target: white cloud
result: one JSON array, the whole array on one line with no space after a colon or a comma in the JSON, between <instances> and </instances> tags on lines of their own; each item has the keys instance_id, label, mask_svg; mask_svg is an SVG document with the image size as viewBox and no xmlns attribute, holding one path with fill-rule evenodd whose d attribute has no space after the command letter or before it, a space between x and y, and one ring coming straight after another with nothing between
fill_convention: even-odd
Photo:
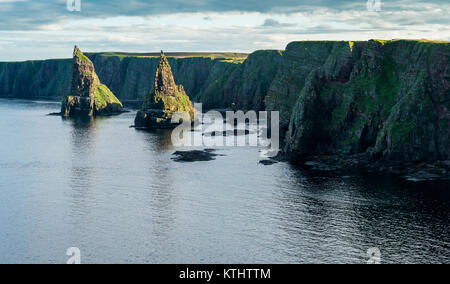
<instances>
[{"instance_id":1,"label":"white cloud","mask_svg":"<svg viewBox=\"0 0 450 284\"><path fill-rule=\"evenodd\" d=\"M32 30L0 30L0 38L8 38L9 44L0 44L0 61L11 60L40 59L58 57L70 57L73 45L77 44L87 51L111 51L148 52L164 49L170 51L226 51L249 52L259 49L283 49L289 42L297 40L367 40L371 38L425 38L435 40L450 40L450 31L448 15L450 4L416 3L403 2L393 8L377 13L369 12L364 9L329 9L324 7L300 12L286 14L253 12L202 12L139 16L113 16L101 18L87 18L82 16L57 18L52 23L42 23ZM21 17L17 23L34 21L32 17Z\"/></svg>"}]
</instances>

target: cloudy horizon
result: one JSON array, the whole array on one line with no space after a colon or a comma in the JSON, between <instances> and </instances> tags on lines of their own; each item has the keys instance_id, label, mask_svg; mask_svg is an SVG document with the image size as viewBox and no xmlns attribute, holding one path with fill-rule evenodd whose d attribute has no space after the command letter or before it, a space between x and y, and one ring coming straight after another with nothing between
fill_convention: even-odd
<instances>
[{"instance_id":1,"label":"cloudy horizon","mask_svg":"<svg viewBox=\"0 0 450 284\"><path fill-rule=\"evenodd\" d=\"M337 1L323 0L282 0L276 1L254 0L229 1L207 0L193 0L189 1L173 0L157 1L81 0L81 11L68 11L65 0L38 1L34 0L0 0L0 61L15 61L57 58L70 58L75 43L85 52L103 52L107 51L128 52L154 52L162 49L168 52L252 52L259 49L284 49L288 42L306 40L367 40L373 38L392 39L396 38L440 40L446 41L450 40L449 15L450 2L441 0L424 1L410 0L381 0L381 11L367 11L367 0L341 0Z\"/></svg>"}]
</instances>

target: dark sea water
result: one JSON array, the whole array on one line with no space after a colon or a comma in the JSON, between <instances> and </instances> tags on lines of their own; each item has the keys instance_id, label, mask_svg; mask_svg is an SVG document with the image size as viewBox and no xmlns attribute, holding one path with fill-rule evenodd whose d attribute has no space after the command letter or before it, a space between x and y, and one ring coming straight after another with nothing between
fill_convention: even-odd
<instances>
[{"instance_id":1,"label":"dark sea water","mask_svg":"<svg viewBox=\"0 0 450 284\"><path fill-rule=\"evenodd\" d=\"M224 155L207 162L182 163L171 160L176 149L171 146L169 132L143 132L130 128L135 112L90 121L70 120L45 115L59 110L60 105L56 103L0 100L0 263L65 263L68 259L66 252L69 247L80 247L82 263L364 263L368 262L367 249L375 247L381 250L382 263L450 263L450 186L448 182L412 183L391 177L364 175L337 176L304 172L286 163L279 163L269 166L259 165L260 157L257 148L220 148L216 153Z\"/></svg>"}]
</instances>

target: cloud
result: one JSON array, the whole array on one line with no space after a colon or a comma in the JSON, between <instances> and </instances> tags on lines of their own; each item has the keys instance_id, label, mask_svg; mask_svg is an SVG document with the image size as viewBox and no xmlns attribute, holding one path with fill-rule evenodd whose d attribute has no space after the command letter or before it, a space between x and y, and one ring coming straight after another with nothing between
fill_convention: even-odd
<instances>
[{"instance_id":1,"label":"cloud","mask_svg":"<svg viewBox=\"0 0 450 284\"><path fill-rule=\"evenodd\" d=\"M274 19L266 19L263 25L261 26L266 27L278 27L276 28L283 27L290 27L297 26L297 24L293 23L282 23Z\"/></svg>"},{"instance_id":2,"label":"cloud","mask_svg":"<svg viewBox=\"0 0 450 284\"><path fill-rule=\"evenodd\" d=\"M162 1L148 0L81 0L82 12L69 12L66 8L66 0L31 1L23 0L0 0L0 30L31 30L39 27L61 21L92 18L104 18L120 16L137 16L150 17L178 13L208 13L215 12L219 13L234 12L249 13L254 12L266 14L289 14L301 12L313 12L319 8L326 8L330 11L358 10L363 12L366 8L366 0L237 0L166 0ZM423 9L430 5L436 4L444 8L448 12L448 0L430 0L426 1L418 0L381 0L383 10L392 11L407 8L412 10L414 6Z\"/></svg>"},{"instance_id":3,"label":"cloud","mask_svg":"<svg viewBox=\"0 0 450 284\"><path fill-rule=\"evenodd\" d=\"M447 0L420 1L416 0L382 0L382 11L378 13L368 12L366 8L366 0L270 0L166 0L162 1L148 0L131 0L127 1L111 0L81 0L82 12L67 12L65 0L28 1L0 0L0 52L0 61L62 57L70 57L74 43L89 51L100 51L111 50L116 51L147 52L164 49L170 51L237 51L250 52L257 49L282 49L292 40L366 40L372 38L423 38L445 40L450 40L449 10L450 4Z\"/></svg>"}]
</instances>

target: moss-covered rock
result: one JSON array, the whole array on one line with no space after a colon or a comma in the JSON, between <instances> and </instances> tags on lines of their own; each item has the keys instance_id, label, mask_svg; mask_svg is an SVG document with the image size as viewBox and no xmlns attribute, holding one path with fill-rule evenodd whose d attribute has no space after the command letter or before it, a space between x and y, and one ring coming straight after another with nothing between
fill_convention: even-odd
<instances>
[{"instance_id":1,"label":"moss-covered rock","mask_svg":"<svg viewBox=\"0 0 450 284\"><path fill-rule=\"evenodd\" d=\"M122 104L109 89L105 85L101 84L91 60L87 57L75 46L73 57L71 88L70 94L63 99L61 113L65 116L75 116L79 115L86 116L109 115L121 113L123 108Z\"/></svg>"},{"instance_id":2,"label":"moss-covered rock","mask_svg":"<svg viewBox=\"0 0 450 284\"><path fill-rule=\"evenodd\" d=\"M143 105L142 110L137 113L135 121L135 126L141 128L169 128L177 126L171 123L172 116L177 112L185 112L189 114L191 120L195 120L195 111L192 103L186 93L183 86L179 85L176 85L170 65L164 53L161 53L160 62L157 68L154 81L154 87L150 94L146 98Z\"/></svg>"}]
</instances>

